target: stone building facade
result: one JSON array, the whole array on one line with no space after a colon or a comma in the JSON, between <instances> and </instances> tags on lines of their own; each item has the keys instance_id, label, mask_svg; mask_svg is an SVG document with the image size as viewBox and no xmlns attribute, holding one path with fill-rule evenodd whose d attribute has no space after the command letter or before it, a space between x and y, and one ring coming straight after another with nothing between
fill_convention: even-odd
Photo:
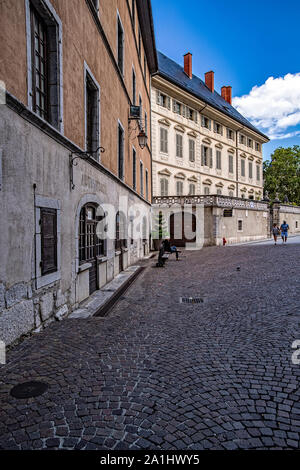
<instances>
[{"instance_id":1,"label":"stone building facade","mask_svg":"<svg viewBox=\"0 0 300 470\"><path fill-rule=\"evenodd\" d=\"M192 55L189 53L184 56L184 65L180 66L162 53L158 53L159 71L153 76L151 97L152 107L153 196L221 195L256 200L261 200L263 196L262 147L269 139L242 116L231 106L231 87L223 87L220 95L214 90L214 72L205 73L205 83L192 73Z\"/></svg>"},{"instance_id":2,"label":"stone building facade","mask_svg":"<svg viewBox=\"0 0 300 470\"><path fill-rule=\"evenodd\" d=\"M67 315L82 301L115 277L119 272L145 255L148 251L151 198L150 77L157 68L157 62L150 1L98 0L12 0L0 2L1 72L0 79L6 86L5 104L0 105L0 176L1 225L0 238L0 339L9 345L28 332L41 329L55 318L60 319ZM129 231L134 223L137 205L142 219L139 235ZM144 132L149 138L142 150L137 137Z\"/></svg>"}]
</instances>

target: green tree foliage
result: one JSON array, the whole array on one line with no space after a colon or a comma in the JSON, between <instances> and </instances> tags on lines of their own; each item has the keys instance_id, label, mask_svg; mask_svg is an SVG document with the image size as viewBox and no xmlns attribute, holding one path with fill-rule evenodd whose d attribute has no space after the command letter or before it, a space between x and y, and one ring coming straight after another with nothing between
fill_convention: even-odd
<instances>
[{"instance_id":1,"label":"green tree foliage","mask_svg":"<svg viewBox=\"0 0 300 470\"><path fill-rule=\"evenodd\" d=\"M300 147L299 145L287 148L278 147L271 156L271 161L265 161L263 165L264 171L264 186L265 192L268 192L269 197L272 202L276 199L276 193L277 193L280 201L283 202L287 196L289 203L300 205Z\"/></svg>"},{"instance_id":2,"label":"green tree foliage","mask_svg":"<svg viewBox=\"0 0 300 470\"><path fill-rule=\"evenodd\" d=\"M157 240L169 237L169 233L167 229L167 223L164 217L162 212L160 211L158 215L157 214L154 220L154 225L152 233L152 239L157 239Z\"/></svg>"}]
</instances>

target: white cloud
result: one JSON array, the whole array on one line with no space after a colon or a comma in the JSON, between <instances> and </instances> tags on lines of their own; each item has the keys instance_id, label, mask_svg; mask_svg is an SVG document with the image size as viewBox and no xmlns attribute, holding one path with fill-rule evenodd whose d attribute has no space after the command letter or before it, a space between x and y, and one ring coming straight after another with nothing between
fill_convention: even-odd
<instances>
[{"instance_id":1,"label":"white cloud","mask_svg":"<svg viewBox=\"0 0 300 470\"><path fill-rule=\"evenodd\" d=\"M265 133L273 140L286 138L296 136L300 134L300 130L288 128L294 128L300 124L300 73L295 74L288 74L280 78L269 77L263 85L253 87L249 94L233 98L233 105L237 110Z\"/></svg>"}]
</instances>

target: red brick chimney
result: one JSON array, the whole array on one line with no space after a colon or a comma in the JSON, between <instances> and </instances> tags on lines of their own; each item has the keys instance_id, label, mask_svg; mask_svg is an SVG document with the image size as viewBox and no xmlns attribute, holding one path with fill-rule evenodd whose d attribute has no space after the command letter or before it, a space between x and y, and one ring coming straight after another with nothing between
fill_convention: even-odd
<instances>
[{"instance_id":1,"label":"red brick chimney","mask_svg":"<svg viewBox=\"0 0 300 470\"><path fill-rule=\"evenodd\" d=\"M212 91L210 92L214 92L214 72L212 71L208 71L210 72L205 73L205 83L207 87Z\"/></svg>"},{"instance_id":2,"label":"red brick chimney","mask_svg":"<svg viewBox=\"0 0 300 470\"><path fill-rule=\"evenodd\" d=\"M222 98L226 101L231 105L232 103L232 87L230 86L223 86L221 89L221 94Z\"/></svg>"},{"instance_id":3,"label":"red brick chimney","mask_svg":"<svg viewBox=\"0 0 300 470\"><path fill-rule=\"evenodd\" d=\"M228 87L224 86L221 88L221 95L223 99L227 101L227 88Z\"/></svg>"},{"instance_id":4,"label":"red brick chimney","mask_svg":"<svg viewBox=\"0 0 300 470\"><path fill-rule=\"evenodd\" d=\"M184 72L187 74L190 79L192 79L192 54L190 53L188 53L184 55Z\"/></svg>"}]
</instances>

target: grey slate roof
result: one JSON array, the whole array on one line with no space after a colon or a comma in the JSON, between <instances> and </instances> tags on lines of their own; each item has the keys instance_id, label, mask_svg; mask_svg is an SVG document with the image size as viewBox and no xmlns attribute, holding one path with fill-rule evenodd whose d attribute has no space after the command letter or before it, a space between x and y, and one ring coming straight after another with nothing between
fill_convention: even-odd
<instances>
[{"instance_id":1,"label":"grey slate roof","mask_svg":"<svg viewBox=\"0 0 300 470\"><path fill-rule=\"evenodd\" d=\"M232 106L228 103L215 91L212 93L202 80L198 76L193 75L191 80L185 73L183 67L172 60L162 53L158 51L158 75L159 75L200 99L211 106L227 115L231 118L237 121L242 125L254 131L267 139L269 138L255 127Z\"/></svg>"}]
</instances>

